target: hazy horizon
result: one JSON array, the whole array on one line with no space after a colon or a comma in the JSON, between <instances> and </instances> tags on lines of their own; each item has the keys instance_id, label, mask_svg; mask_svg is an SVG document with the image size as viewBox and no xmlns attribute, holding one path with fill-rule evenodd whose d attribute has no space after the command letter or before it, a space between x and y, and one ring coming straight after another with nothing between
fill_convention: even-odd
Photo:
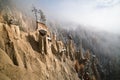
<instances>
[{"instance_id":1,"label":"hazy horizon","mask_svg":"<svg viewBox=\"0 0 120 80\"><path fill-rule=\"evenodd\" d=\"M55 0L27 0L23 2L22 0L16 0L15 2L21 6L21 7L25 7L26 9L31 10L32 6L34 5L34 6L43 10L48 19L54 20L69 21L77 23L82 25L87 26L90 28L94 28L96 29L105 31L110 32L117 34L120 34L120 0L73 0ZM90 27L91 26L93 27Z\"/></svg>"}]
</instances>

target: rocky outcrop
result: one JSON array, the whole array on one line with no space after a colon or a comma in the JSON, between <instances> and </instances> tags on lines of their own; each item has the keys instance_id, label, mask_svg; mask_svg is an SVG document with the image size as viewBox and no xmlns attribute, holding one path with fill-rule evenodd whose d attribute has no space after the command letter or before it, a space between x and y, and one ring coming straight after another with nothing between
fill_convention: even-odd
<instances>
[{"instance_id":1,"label":"rocky outcrop","mask_svg":"<svg viewBox=\"0 0 120 80\"><path fill-rule=\"evenodd\" d=\"M78 76L74 68L72 61L68 59L64 62L59 59L54 53L51 49L52 41L50 41L50 36L47 36L47 34L44 40L43 38L44 44L44 49L45 53L41 53L39 48L42 43L40 43L41 38L37 38L41 35L37 31L28 33L20 31L18 26L14 25L11 24L10 26L6 24L2 23L0 23L0 76L3 76L1 77L0 78L2 80L79 80ZM62 47L60 47L62 45L58 43L55 44L60 46L56 48L59 49L61 52ZM47 42L47 46L46 44ZM42 45L41 47L43 47ZM47 51L47 55L46 53ZM59 56L59 53L58 54Z\"/></svg>"},{"instance_id":2,"label":"rocky outcrop","mask_svg":"<svg viewBox=\"0 0 120 80\"><path fill-rule=\"evenodd\" d=\"M27 32L20 31L19 26L11 24L9 25L4 23L0 23L0 76L3 76L1 77L0 78L2 80L81 80L97 80L99 79L100 80L99 72L97 71L97 67L92 55L88 49L85 54L82 50L82 44L79 51L76 51L74 43L71 36L68 37L68 43L66 44L64 44L62 40L57 41L55 33L51 35L51 34L49 30L45 24L38 22L37 25L38 29L35 31L27 33Z\"/></svg>"}]
</instances>

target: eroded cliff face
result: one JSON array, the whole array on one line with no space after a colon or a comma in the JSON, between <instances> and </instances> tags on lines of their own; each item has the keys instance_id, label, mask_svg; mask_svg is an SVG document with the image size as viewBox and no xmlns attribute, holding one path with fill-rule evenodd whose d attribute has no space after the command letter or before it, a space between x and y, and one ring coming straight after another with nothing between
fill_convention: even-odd
<instances>
[{"instance_id":1,"label":"eroded cliff face","mask_svg":"<svg viewBox=\"0 0 120 80\"><path fill-rule=\"evenodd\" d=\"M57 46L60 47L60 46L58 43L56 46L56 43L53 39L54 43L51 41L47 43L43 43L40 44L40 37L39 30L37 30L33 32L26 33L19 30L19 26L13 25L12 24L10 25L4 23L0 23L0 80L79 80L78 75L74 67L73 61L72 61L68 58L60 57L62 56L57 53L58 49ZM48 50L46 54L45 54L43 50L43 55L40 50L41 47L39 46L43 44L44 44L44 50ZM45 38L44 40L50 40L49 38ZM54 47L55 46L56 47L52 48L52 43ZM49 37L49 35L46 36ZM46 48L45 46L47 44ZM64 60L61 59L65 58L64 59ZM58 56L55 55L60 55ZM63 50L62 48L61 50ZM54 51L55 49L55 53ZM62 46L62 43L61 44Z\"/></svg>"},{"instance_id":2,"label":"eroded cliff face","mask_svg":"<svg viewBox=\"0 0 120 80\"><path fill-rule=\"evenodd\" d=\"M67 43L65 43L61 40L57 40L57 38L56 34L51 34L51 32L45 24L40 22L36 22L37 29L32 32L30 31L27 32L20 30L20 25L16 24L13 22L14 20L9 19L6 21L2 20L0 24L0 77L1 75L0 79L3 80L84 80L101 80L100 74L100 69L98 70L99 63L96 58L95 55L91 54L89 50L85 51L83 51L82 45L81 43L81 47L77 52L76 50L74 42L71 36L69 35L65 35L68 36L68 40Z\"/></svg>"}]
</instances>

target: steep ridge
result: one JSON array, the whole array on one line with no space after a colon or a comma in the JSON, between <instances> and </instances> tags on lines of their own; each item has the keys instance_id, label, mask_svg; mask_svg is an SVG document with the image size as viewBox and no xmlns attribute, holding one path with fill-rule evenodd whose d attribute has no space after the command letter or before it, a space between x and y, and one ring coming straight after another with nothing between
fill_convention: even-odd
<instances>
[{"instance_id":1,"label":"steep ridge","mask_svg":"<svg viewBox=\"0 0 120 80\"><path fill-rule=\"evenodd\" d=\"M79 79L75 70L73 64L71 60L67 59L66 62L61 61L59 58L54 55L53 55L52 51L48 50L52 47L48 47L47 51L45 51L50 53L41 53L39 46L43 44L41 44L39 43L39 39L37 39L38 37L36 36L40 34L39 33L38 31L28 33L20 31L18 26L14 25L8 25L4 23L0 23L0 75L3 77L0 77L1 80L48 80L46 79L51 80L79 80ZM34 43L35 41L36 43L36 44ZM39 49L36 49L37 48Z\"/></svg>"},{"instance_id":2,"label":"steep ridge","mask_svg":"<svg viewBox=\"0 0 120 80\"><path fill-rule=\"evenodd\" d=\"M96 56L92 54L89 50L85 51L84 52L81 44L81 48L77 51L73 40L71 35L66 35L68 39L67 38L67 43L63 43L65 42L61 40L58 40L56 34L51 34L55 32L50 31L48 27L43 23L39 22L36 22L37 29L36 30L31 32L31 31L26 32L22 30L19 24L14 23L14 18L13 21L10 17L10 19L7 19L7 21L3 19L0 23L0 62L0 75L3 77L0 77L0 79L5 80L81 80L101 80L100 74L99 74L101 70L100 69L98 70L99 61L97 60Z\"/></svg>"},{"instance_id":3,"label":"steep ridge","mask_svg":"<svg viewBox=\"0 0 120 80\"><path fill-rule=\"evenodd\" d=\"M103 71L103 64L101 64L97 58L97 57L101 56L99 57L105 62L111 60L105 57L109 55L104 56L98 55L102 53L103 53L103 49L100 49L100 47L96 47L97 44L99 46L96 41L96 37L92 37L93 35L88 30L88 32L80 28L73 31L67 31L66 29L62 30L59 33L59 28L57 29L53 29L49 27L44 24L40 22L37 22L37 26L37 30L33 30L36 28L35 26L36 22L35 22L34 18L28 16L23 14L22 13L19 9L17 10L12 2L8 0L0 0L0 16L1 14L0 18L0 80L110 80L114 79L114 77L112 78L110 77L111 75L119 78L119 75L117 76L113 73L119 74L119 69L113 69L116 71L112 72L111 71L112 68L118 68L120 67L110 63L108 64L105 63L106 68ZM60 26L53 24L55 27L57 26L62 27L64 26L64 24ZM71 28L76 25L73 25L69 24ZM113 54L117 49L113 51L111 47L110 49L112 50ZM93 51L92 48L95 48L96 52ZM103 38L103 44L106 43ZM74 36L71 37L70 34L73 34ZM113 63L117 62L113 59ZM113 65L111 69L110 66L108 65ZM56 34L51 34L53 33L58 33ZM86 50L89 48L91 50ZM94 43L95 45L94 47L93 45ZM120 56L115 55L118 57ZM102 47L103 48L106 46ZM119 54L119 49L118 52Z\"/></svg>"},{"instance_id":4,"label":"steep ridge","mask_svg":"<svg viewBox=\"0 0 120 80\"><path fill-rule=\"evenodd\" d=\"M69 39L68 43L65 48L65 44L61 41L57 41L56 39L56 35L54 34L51 35L51 34L46 25L42 23L38 22L38 28L36 31L27 33L19 30L19 26L12 24L9 25L4 23L0 23L0 55L1 59L0 66L0 75L3 77L0 77L3 80L47 80L77 80L81 79L90 80L100 80L100 76L96 66L98 64L95 59L95 55L93 58L88 50L85 55L83 55L82 46L80 50L81 51L76 52L71 36L68 37Z\"/></svg>"}]
</instances>

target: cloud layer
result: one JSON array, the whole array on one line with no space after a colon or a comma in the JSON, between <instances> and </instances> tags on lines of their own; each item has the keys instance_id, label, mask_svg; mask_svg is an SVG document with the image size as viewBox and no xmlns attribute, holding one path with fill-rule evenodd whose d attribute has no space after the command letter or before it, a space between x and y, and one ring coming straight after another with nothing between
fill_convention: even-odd
<instances>
[{"instance_id":1,"label":"cloud layer","mask_svg":"<svg viewBox=\"0 0 120 80\"><path fill-rule=\"evenodd\" d=\"M67 21L71 21L79 23L86 26L92 26L98 29L103 30L110 31L108 32L119 33L120 35L120 0L24 0L26 1L18 0L14 0L15 2L15 4L19 5L22 9L31 10L32 5L34 5L39 8L40 8L44 11L48 18L54 19L58 19Z\"/></svg>"}]
</instances>

